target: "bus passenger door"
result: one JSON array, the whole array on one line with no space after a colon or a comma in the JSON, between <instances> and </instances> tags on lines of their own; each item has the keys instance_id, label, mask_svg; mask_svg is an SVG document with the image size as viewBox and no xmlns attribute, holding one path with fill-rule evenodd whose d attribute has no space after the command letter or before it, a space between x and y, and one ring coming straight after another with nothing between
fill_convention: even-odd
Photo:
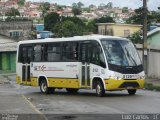
<instances>
[{"instance_id":1,"label":"bus passenger door","mask_svg":"<svg viewBox=\"0 0 160 120\"><path fill-rule=\"evenodd\" d=\"M32 57L32 53L33 53L32 47L24 46L22 49L22 84L29 85L31 84L30 71L30 62Z\"/></svg>"},{"instance_id":2,"label":"bus passenger door","mask_svg":"<svg viewBox=\"0 0 160 120\"><path fill-rule=\"evenodd\" d=\"M82 48L80 48L81 52L81 59L82 63L81 70L81 87L84 88L89 88L90 86L90 57L91 53L90 48L90 44L88 43L82 43L80 47Z\"/></svg>"}]
</instances>

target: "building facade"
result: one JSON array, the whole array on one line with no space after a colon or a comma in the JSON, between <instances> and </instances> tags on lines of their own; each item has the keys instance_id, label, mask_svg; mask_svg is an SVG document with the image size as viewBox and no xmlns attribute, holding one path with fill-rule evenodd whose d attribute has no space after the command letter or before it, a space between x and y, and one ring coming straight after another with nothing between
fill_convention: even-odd
<instances>
[{"instance_id":1,"label":"building facade","mask_svg":"<svg viewBox=\"0 0 160 120\"><path fill-rule=\"evenodd\" d=\"M29 38L31 35L31 33L33 25L32 21L28 20L30 21L8 21L10 22L5 21L1 21L0 24L0 34L17 40L22 40L29 39Z\"/></svg>"},{"instance_id":2,"label":"building facade","mask_svg":"<svg viewBox=\"0 0 160 120\"><path fill-rule=\"evenodd\" d=\"M15 72L16 70L16 54L17 42L14 42L16 41L7 37L1 36L0 37L0 71L5 71L3 72L10 71Z\"/></svg>"},{"instance_id":3,"label":"building facade","mask_svg":"<svg viewBox=\"0 0 160 120\"><path fill-rule=\"evenodd\" d=\"M141 30L142 29L142 25L125 24L109 23L97 23L98 29L98 34L106 35L117 36L122 37L126 37L124 38L128 37L132 34L136 32Z\"/></svg>"}]
</instances>

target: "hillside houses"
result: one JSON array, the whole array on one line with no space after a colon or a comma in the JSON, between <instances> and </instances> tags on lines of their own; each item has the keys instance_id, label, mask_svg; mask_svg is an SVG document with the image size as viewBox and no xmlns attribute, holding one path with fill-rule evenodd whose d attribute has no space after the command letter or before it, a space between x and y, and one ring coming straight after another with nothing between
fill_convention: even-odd
<instances>
[{"instance_id":1,"label":"hillside houses","mask_svg":"<svg viewBox=\"0 0 160 120\"><path fill-rule=\"evenodd\" d=\"M98 7L94 5L90 5L87 9L89 10L85 11L87 10L83 8L82 9L81 15L76 16L82 19L93 19L102 17L107 15L108 16L113 17L116 22L122 22L123 24L124 20L125 20L135 14L133 9L128 9L128 12L123 13L123 8L115 7ZM0 14L3 16L12 8L18 9L19 12L21 17L39 18L43 17L42 16L42 9L39 7L44 3L38 2L31 2L29 1L25 2L24 6L20 6L17 4L17 0L9 0L11 1L4 0L0 0ZM50 3L50 10L47 11L48 13L52 12L56 12L61 15L66 17L68 16L72 17L74 16L72 10L72 6L61 6L61 9L58 9L59 4L58 6L56 3Z\"/></svg>"}]
</instances>

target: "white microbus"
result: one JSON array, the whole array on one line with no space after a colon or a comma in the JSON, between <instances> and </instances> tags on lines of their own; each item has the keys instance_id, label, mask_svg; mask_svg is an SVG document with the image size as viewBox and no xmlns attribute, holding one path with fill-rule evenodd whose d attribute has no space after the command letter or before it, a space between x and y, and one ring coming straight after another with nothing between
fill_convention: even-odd
<instances>
[{"instance_id":1,"label":"white microbus","mask_svg":"<svg viewBox=\"0 0 160 120\"><path fill-rule=\"evenodd\" d=\"M67 92L74 93L81 89L96 89L97 96L104 96L106 90L108 91L123 90L127 90L130 95L134 95L137 89L140 89L144 87L144 80L145 76L142 64L136 49L130 40L123 38L110 36L96 35L90 35L86 36L78 36L67 38L52 38L36 40L19 41L17 49L17 76L16 80L18 84L34 86L40 86L41 93L49 93L53 92L57 88L66 88Z\"/></svg>"}]
</instances>

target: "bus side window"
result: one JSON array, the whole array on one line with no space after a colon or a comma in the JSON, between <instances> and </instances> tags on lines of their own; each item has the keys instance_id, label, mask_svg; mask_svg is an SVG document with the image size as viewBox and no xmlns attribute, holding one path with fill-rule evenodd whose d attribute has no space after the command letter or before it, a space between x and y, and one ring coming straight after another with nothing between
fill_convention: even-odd
<instances>
[{"instance_id":1,"label":"bus side window","mask_svg":"<svg viewBox=\"0 0 160 120\"><path fill-rule=\"evenodd\" d=\"M29 63L33 60L32 58L33 52L33 48L31 47L30 46L27 50L27 58L26 62Z\"/></svg>"},{"instance_id":2,"label":"bus side window","mask_svg":"<svg viewBox=\"0 0 160 120\"><path fill-rule=\"evenodd\" d=\"M96 43L93 43L92 50L92 52L91 63L95 64L100 65L100 66L105 68L106 66L104 56L102 50L102 49L98 43L94 44Z\"/></svg>"},{"instance_id":3,"label":"bus side window","mask_svg":"<svg viewBox=\"0 0 160 120\"><path fill-rule=\"evenodd\" d=\"M60 50L61 52L61 48L60 43L55 43L51 44L48 44L47 51L47 61L60 61L61 57Z\"/></svg>"},{"instance_id":4,"label":"bus side window","mask_svg":"<svg viewBox=\"0 0 160 120\"><path fill-rule=\"evenodd\" d=\"M75 42L75 43L68 42L63 44L62 55L62 59L65 61L78 61L78 56L79 58L78 53L78 47L79 47L78 43Z\"/></svg>"},{"instance_id":5,"label":"bus side window","mask_svg":"<svg viewBox=\"0 0 160 120\"><path fill-rule=\"evenodd\" d=\"M42 59L42 46L40 45L35 45L34 48L34 61L41 61Z\"/></svg>"},{"instance_id":6,"label":"bus side window","mask_svg":"<svg viewBox=\"0 0 160 120\"><path fill-rule=\"evenodd\" d=\"M27 48L23 47L22 50L21 56L22 54L21 58L22 56L21 61L22 63L26 63L27 59Z\"/></svg>"},{"instance_id":7,"label":"bus side window","mask_svg":"<svg viewBox=\"0 0 160 120\"><path fill-rule=\"evenodd\" d=\"M20 46L19 51L19 55L18 58L19 56L18 61L19 62L24 64L25 63L30 63L32 60L33 51L32 46Z\"/></svg>"}]
</instances>

